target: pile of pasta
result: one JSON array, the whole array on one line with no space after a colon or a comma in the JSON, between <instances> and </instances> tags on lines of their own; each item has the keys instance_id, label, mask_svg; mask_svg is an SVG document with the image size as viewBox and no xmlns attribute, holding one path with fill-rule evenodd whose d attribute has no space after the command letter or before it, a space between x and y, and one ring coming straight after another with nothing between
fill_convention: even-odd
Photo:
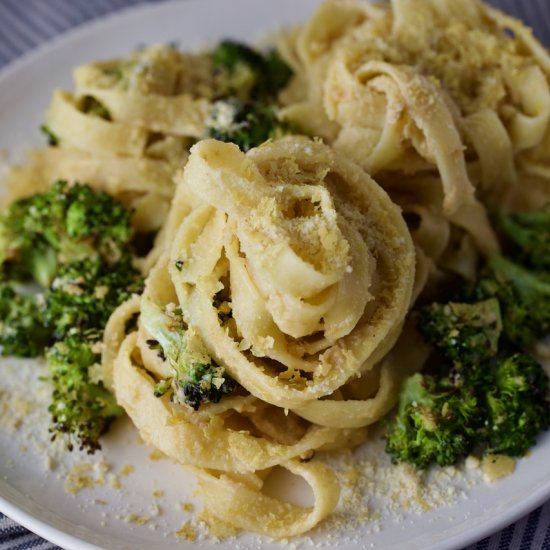
<instances>
[{"instance_id":1,"label":"pile of pasta","mask_svg":"<svg viewBox=\"0 0 550 550\"><path fill-rule=\"evenodd\" d=\"M338 500L338 485L331 470L311 458L314 451L350 448L364 441L367 426L388 412L394 404L400 381L418 361L399 361L405 354L417 358L426 352L411 330L402 331L415 283L415 248L399 209L363 169L327 145L302 137L289 137L243 153L234 145L206 139L194 145L178 184L167 225L166 240L162 255L148 276L143 296L120 307L106 328L105 379L145 440L177 461L194 467L202 486L207 513L237 527L277 537L293 536L307 531L333 510ZM142 324L137 331L125 336L126 321L140 309L141 301L151 301L165 309L180 308L188 329L199 337L208 352L240 384L239 392L216 403L203 404L198 410L153 395L156 382L170 376L166 361L148 346L152 337ZM314 491L315 503L309 510L269 497L261 492L265 477L276 465L304 478Z\"/></svg>"},{"instance_id":2,"label":"pile of pasta","mask_svg":"<svg viewBox=\"0 0 550 550\"><path fill-rule=\"evenodd\" d=\"M366 441L367 429L395 406L402 379L421 369L430 353L407 316L416 301L436 298L450 281L475 279L481 258L499 248L487 214L492 209L534 209L550 199L550 56L523 24L476 0L395 0L380 4L351 0L328 0L303 25L281 33L277 47L295 75L280 95L281 116L306 135L285 137L243 153L236 145L205 139L205 123L213 103L211 59L207 54L185 55L168 46L151 46L126 59L92 63L75 70L75 93L56 91L45 122L60 144L34 153L27 164L13 171L8 182L14 197L34 192L58 178L77 179L107 191L135 210L134 223L139 231L159 231L154 248L142 265L146 280L145 291L117 309L106 326L103 359L104 379L145 440L196 473L205 502L204 520L283 539L309 531L336 508L340 492L335 474L314 456L317 452L351 449ZM165 359L148 345L152 338L138 318L144 301L181 311L188 335L239 384L236 393L195 409L154 393L156 383L172 375ZM266 478L278 467L300 476L312 487L314 505L303 508L265 493ZM93 113L94 100L108 110L108 118ZM136 329L127 334L128 321L138 316Z\"/></svg>"},{"instance_id":3,"label":"pile of pasta","mask_svg":"<svg viewBox=\"0 0 550 550\"><path fill-rule=\"evenodd\" d=\"M497 246L484 209L530 209L539 207L549 198L550 160L550 56L522 23L477 0L395 0L382 4L345 1L324 3L305 25L282 36L280 47L298 75L283 97L286 117L324 140L363 166L390 194L408 217L415 242L434 278L443 277L443 269L471 279L475 274L477 253L493 252Z\"/></svg>"}]
</instances>

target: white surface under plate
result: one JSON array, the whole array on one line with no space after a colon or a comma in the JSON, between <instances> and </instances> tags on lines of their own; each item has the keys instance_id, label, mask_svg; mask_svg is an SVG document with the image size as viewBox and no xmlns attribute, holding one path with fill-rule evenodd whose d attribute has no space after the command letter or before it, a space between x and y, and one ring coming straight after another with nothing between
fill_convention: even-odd
<instances>
[{"instance_id":1,"label":"white surface under plate","mask_svg":"<svg viewBox=\"0 0 550 550\"><path fill-rule=\"evenodd\" d=\"M137 435L127 420L120 421L105 440L103 455L94 457L96 468L84 473L84 480L96 485L71 496L62 488L74 463L86 463L91 459L77 453L57 463L57 453L39 441L47 441L47 387L37 379L41 369L31 362L3 360L0 389L0 510L44 537L68 549L125 549L210 547L214 543L200 532L195 542L174 535L184 522L193 520L193 514L177 505L193 501L194 483L192 476L168 460L150 460L151 450L138 442ZM128 54L135 46L156 42L176 41L184 49L230 37L248 41L280 25L303 21L312 11L318 0L192 0L147 5L95 22L63 36L15 63L0 74L0 148L12 151L45 143L37 131L54 87L71 87L71 69L82 62ZM347 510L356 513L347 525L331 520L297 543L301 547L319 546L344 548L433 549L462 547L508 524L550 498L550 434L545 435L529 457L520 460L515 474L492 485L480 483L471 486L461 477L439 483L437 499L451 502L423 514L399 509L394 500L406 500L408 489L387 485L393 501L391 508L372 496L372 492L384 493L386 478L363 457L360 470L350 470L342 477L347 498ZM289 547L247 533L220 543L215 548L276 548ZM303 488L289 480L285 481L295 500L308 500ZM27 393L27 399L16 403L8 397ZM126 464L134 465L135 470L123 469ZM366 519L365 505L372 519Z\"/></svg>"}]
</instances>

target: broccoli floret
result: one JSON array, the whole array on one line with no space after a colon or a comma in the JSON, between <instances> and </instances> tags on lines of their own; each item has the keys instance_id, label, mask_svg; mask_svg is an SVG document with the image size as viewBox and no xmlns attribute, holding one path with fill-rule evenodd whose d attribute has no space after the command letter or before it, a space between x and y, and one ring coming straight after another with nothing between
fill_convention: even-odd
<instances>
[{"instance_id":1,"label":"broccoli floret","mask_svg":"<svg viewBox=\"0 0 550 550\"><path fill-rule=\"evenodd\" d=\"M50 331L44 326L43 311L43 294L23 294L8 283L0 283L0 355L6 356L29 357L36 357L43 354L45 346L51 342Z\"/></svg>"},{"instance_id":2,"label":"broccoli floret","mask_svg":"<svg viewBox=\"0 0 550 550\"><path fill-rule=\"evenodd\" d=\"M292 70L281 57L276 50L270 50L265 57L265 62L266 78L261 80L261 87L260 96L265 97L279 91L288 83L293 74Z\"/></svg>"},{"instance_id":3,"label":"broccoli floret","mask_svg":"<svg viewBox=\"0 0 550 550\"><path fill-rule=\"evenodd\" d=\"M550 206L538 212L515 214L497 218L501 232L510 242L517 258L526 263L524 267L498 254L488 258L477 282L463 289L461 299L466 303L433 304L418 311L418 327L428 342L442 354L436 374L407 380L400 398L396 424L389 432L387 450L394 458L422 466L435 462L442 464L452 463L475 447L480 452L522 457L535 442L538 434L550 427L550 403L547 397L549 383L547 375L534 358L516 350L529 348L537 339L550 332L550 274L548 270L550 234ZM454 424L441 421L442 402L451 410L457 410ZM459 444L462 437L467 441L462 450ZM475 410L475 416L469 414L471 407Z\"/></svg>"},{"instance_id":4,"label":"broccoli floret","mask_svg":"<svg viewBox=\"0 0 550 550\"><path fill-rule=\"evenodd\" d=\"M91 453L100 448L99 438L107 429L113 418L123 411L116 406L114 398L101 384L96 382L90 370L98 365L100 357L96 349L108 319L114 309L133 294L141 292L143 283L141 275L132 267L130 255L125 255L112 265L100 257L62 265L46 297L44 308L44 324L57 343L46 351L47 362L50 368L54 389L50 410L53 420L51 431L55 436L62 435L68 438L70 449L74 438L78 441L81 449L85 448Z\"/></svg>"},{"instance_id":5,"label":"broccoli floret","mask_svg":"<svg viewBox=\"0 0 550 550\"><path fill-rule=\"evenodd\" d=\"M219 97L236 96L244 100L250 98L258 80L261 78L263 65L263 57L246 45L227 40L220 43L213 53L213 64L215 72L215 83Z\"/></svg>"},{"instance_id":6,"label":"broccoli floret","mask_svg":"<svg viewBox=\"0 0 550 550\"><path fill-rule=\"evenodd\" d=\"M501 256L496 255L489 257L480 278L474 286L467 289L464 297L474 300L481 300L493 297L498 299L502 313L503 335L511 342L522 349L526 349L538 339L550 332L550 279L547 274L531 271Z\"/></svg>"},{"instance_id":7,"label":"broccoli floret","mask_svg":"<svg viewBox=\"0 0 550 550\"><path fill-rule=\"evenodd\" d=\"M276 52L272 51L264 56L245 45L231 41L222 41L213 53L214 77L217 96L220 100L214 103L207 124L206 135L215 139L236 144L244 151L291 132L291 128L279 119L274 101L278 92L290 79L292 72Z\"/></svg>"},{"instance_id":8,"label":"broccoli floret","mask_svg":"<svg viewBox=\"0 0 550 550\"><path fill-rule=\"evenodd\" d=\"M112 421L123 413L123 409L117 405L114 396L98 381L94 381L91 371L99 364L100 356L94 347L99 342L100 334L96 331L82 332L74 329L63 340L47 350L46 357L54 390L49 410L52 416L53 424L50 430L53 440L62 434L68 438L68 447L71 451L75 440L81 450L85 449L91 454L100 448L99 439L107 430Z\"/></svg>"},{"instance_id":9,"label":"broccoli floret","mask_svg":"<svg viewBox=\"0 0 550 550\"><path fill-rule=\"evenodd\" d=\"M222 98L232 96L236 97L242 100L262 100L275 98L279 90L286 85L292 75L292 71L280 57L276 51L271 51L265 57L248 46L234 41L227 40L221 42L213 52L214 79L218 97Z\"/></svg>"},{"instance_id":10,"label":"broccoli floret","mask_svg":"<svg viewBox=\"0 0 550 550\"><path fill-rule=\"evenodd\" d=\"M533 445L538 434L550 426L550 404L546 399L548 388L548 378L540 365L526 354L509 352L511 345L510 341L498 342L502 326L498 302L494 297L485 301L471 304L434 304L421 310L419 317L419 328L430 343L442 353L443 359L436 375L414 375L404 383L395 424L388 433L387 451L395 461L407 461L421 468L433 463L441 465L452 464L475 448L483 452L521 456Z\"/></svg>"},{"instance_id":11,"label":"broccoli floret","mask_svg":"<svg viewBox=\"0 0 550 550\"><path fill-rule=\"evenodd\" d=\"M520 262L537 270L550 270L550 202L543 209L531 212L520 212L512 214L501 214L496 217L497 225L504 238L511 247L511 252Z\"/></svg>"},{"instance_id":12,"label":"broccoli floret","mask_svg":"<svg viewBox=\"0 0 550 550\"><path fill-rule=\"evenodd\" d=\"M522 456L535 444L537 436L550 427L550 403L547 398L548 378L542 367L531 357L522 353L494 358L481 364L468 367L461 365L451 370L448 376L438 377L417 374L404 381L399 398L399 405L395 422L388 431L386 449L394 461L411 463L421 468L436 463L443 466L452 464L475 449L482 453Z\"/></svg>"},{"instance_id":13,"label":"broccoli floret","mask_svg":"<svg viewBox=\"0 0 550 550\"><path fill-rule=\"evenodd\" d=\"M141 292L143 283L142 276L131 266L131 257L126 255L112 265L99 257L70 263L61 266L51 288L46 294L44 309L44 323L53 339L58 341L46 353L54 388L50 410L53 420L51 431L54 437L64 435L68 440L71 449L73 438L77 440L81 449L86 448L90 454L100 448L99 438L107 429L113 418L123 411L116 406L114 398L101 384L95 381L90 369L96 367L100 359L97 347L108 319L114 309L133 294Z\"/></svg>"},{"instance_id":14,"label":"broccoli floret","mask_svg":"<svg viewBox=\"0 0 550 550\"><path fill-rule=\"evenodd\" d=\"M217 403L225 395L230 395L235 391L237 384L226 372L224 367L217 365L205 351L199 340L186 329L182 317L176 309L164 311L149 300L143 298L141 309L141 321L153 339L148 342L153 349L158 348L162 349L162 356L168 363L173 373L171 380L163 380L155 387L155 395L159 396L171 389L173 402L188 405L197 411L202 403Z\"/></svg>"},{"instance_id":15,"label":"broccoli floret","mask_svg":"<svg viewBox=\"0 0 550 550\"><path fill-rule=\"evenodd\" d=\"M498 300L493 297L483 301L472 304L462 303L433 304L419 310L418 325L426 340L452 361L467 364L478 363L493 356L497 353L499 339L502 328L500 309Z\"/></svg>"},{"instance_id":16,"label":"broccoli floret","mask_svg":"<svg viewBox=\"0 0 550 550\"><path fill-rule=\"evenodd\" d=\"M0 286L0 351L3 355L36 356L45 350L54 389L50 409L53 419L52 438L62 435L68 438L70 449L74 441L91 453L99 448L99 437L105 432L113 418L122 412L111 395L95 377L100 357L99 347L105 325L114 309L134 293L141 292L143 283L140 273L132 266L130 212L106 193L96 193L88 186L58 181L47 191L13 203L0 219L1 276L5 280L32 278L47 289L39 294L20 294L8 283Z\"/></svg>"},{"instance_id":17,"label":"broccoli floret","mask_svg":"<svg viewBox=\"0 0 550 550\"><path fill-rule=\"evenodd\" d=\"M131 212L106 193L96 192L87 185L76 184L71 186L65 181L57 181L45 192L12 203L0 218L0 264L14 276L32 278L44 287L48 287L54 277L60 263L100 256L115 262L123 253L132 235L130 220Z\"/></svg>"},{"instance_id":18,"label":"broccoli floret","mask_svg":"<svg viewBox=\"0 0 550 550\"><path fill-rule=\"evenodd\" d=\"M478 419L478 402L475 396L468 392L460 392L442 387L434 377L426 375L416 374L404 381L400 394L398 410L395 423L386 435L387 439L386 450L396 462L409 462L422 469L434 462L442 466L451 465L473 448Z\"/></svg>"},{"instance_id":19,"label":"broccoli floret","mask_svg":"<svg viewBox=\"0 0 550 550\"><path fill-rule=\"evenodd\" d=\"M550 404L547 399L548 385L548 378L542 367L531 357L522 353L517 353L497 362L492 385L488 387L486 398L487 406L487 423L485 428L487 449L488 453L522 456L535 444L537 436L543 431L547 430L550 424Z\"/></svg>"},{"instance_id":20,"label":"broccoli floret","mask_svg":"<svg viewBox=\"0 0 550 550\"><path fill-rule=\"evenodd\" d=\"M209 137L222 141L235 143L244 152L263 143L269 139L275 139L289 133L289 127L278 119L276 108L260 103L243 103L236 100L224 100L213 103L211 115L207 121L207 132Z\"/></svg>"},{"instance_id":21,"label":"broccoli floret","mask_svg":"<svg viewBox=\"0 0 550 550\"><path fill-rule=\"evenodd\" d=\"M55 339L62 340L73 327L83 330L94 329L102 330L116 307L129 298L132 294L141 292L143 284L142 275L133 267L130 255L125 255L112 265L101 258L86 259L62 265L46 297L44 312L44 320Z\"/></svg>"}]
</instances>

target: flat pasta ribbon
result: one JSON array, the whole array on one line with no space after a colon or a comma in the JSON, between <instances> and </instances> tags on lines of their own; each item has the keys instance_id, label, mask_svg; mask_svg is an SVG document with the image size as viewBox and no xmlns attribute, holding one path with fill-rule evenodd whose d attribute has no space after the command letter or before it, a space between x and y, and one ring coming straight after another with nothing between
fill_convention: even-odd
<instances>
[{"instance_id":1,"label":"flat pasta ribbon","mask_svg":"<svg viewBox=\"0 0 550 550\"><path fill-rule=\"evenodd\" d=\"M204 501L208 514L227 522L230 517L230 523L239 528L260 533L276 539L297 536L310 530L333 511L338 501L339 489L336 478L330 469L317 462L301 463L295 460L280 465L292 474L302 477L310 486L313 493L314 503L313 507L302 507L267 496L255 487L231 476L195 469L204 497Z\"/></svg>"},{"instance_id":2,"label":"flat pasta ribbon","mask_svg":"<svg viewBox=\"0 0 550 550\"><path fill-rule=\"evenodd\" d=\"M394 162L399 166L411 149L429 165L435 165L440 176L443 193L442 209L447 218L475 235L480 250L489 251L496 250L498 246L484 209L474 196L474 189L468 177L461 138L447 99L431 81L410 68L377 61L371 61L354 68L356 53L343 49L335 57L329 69L325 86L325 108L329 116L340 123L341 129L333 145L359 162L368 170L376 172L391 169Z\"/></svg>"}]
</instances>

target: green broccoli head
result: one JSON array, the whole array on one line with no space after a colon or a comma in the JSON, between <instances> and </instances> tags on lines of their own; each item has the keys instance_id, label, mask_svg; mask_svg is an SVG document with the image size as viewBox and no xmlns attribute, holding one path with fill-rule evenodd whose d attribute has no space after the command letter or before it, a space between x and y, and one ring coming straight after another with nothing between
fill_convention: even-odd
<instances>
[{"instance_id":1,"label":"green broccoli head","mask_svg":"<svg viewBox=\"0 0 550 550\"><path fill-rule=\"evenodd\" d=\"M550 202L545 207L537 211L508 214L502 213L495 217L497 226L505 240L511 246L512 255L522 263L538 270L550 270Z\"/></svg>"},{"instance_id":2,"label":"green broccoli head","mask_svg":"<svg viewBox=\"0 0 550 550\"><path fill-rule=\"evenodd\" d=\"M261 80L262 87L260 95L264 97L279 91L288 83L293 74L292 70L281 57L276 50L270 50L264 58L264 65L267 77Z\"/></svg>"},{"instance_id":3,"label":"green broccoli head","mask_svg":"<svg viewBox=\"0 0 550 550\"><path fill-rule=\"evenodd\" d=\"M477 410L478 404L476 397L469 392L459 392L441 387L433 376L416 374L404 381L400 394L398 411L395 422L387 433L386 450L395 462L409 462L422 469L434 462L441 466L451 465L471 450L473 446L478 414Z\"/></svg>"},{"instance_id":4,"label":"green broccoli head","mask_svg":"<svg viewBox=\"0 0 550 550\"><path fill-rule=\"evenodd\" d=\"M57 343L47 351L46 358L53 387L52 402L49 408L53 421L50 430L53 439L63 435L68 441L68 447L71 451L75 440L81 450L85 449L91 454L100 448L99 437L104 434L113 420L124 412L117 404L114 397L93 374L98 365L101 356L96 348L101 334L96 331L83 332L76 330L71 330L63 341Z\"/></svg>"},{"instance_id":5,"label":"green broccoli head","mask_svg":"<svg viewBox=\"0 0 550 550\"><path fill-rule=\"evenodd\" d=\"M387 449L395 459L408 461L420 466L433 462L441 464L452 462L452 456L459 458L474 446L480 452L522 456L535 444L537 436L550 426L550 403L547 397L549 383L547 375L534 358L516 350L527 350L536 340L550 332L550 273L549 269L550 206L546 206L542 211L501 215L496 219L502 235L507 241L504 248L525 265L499 255L490 256L475 283L463 289L461 299L466 303L433 304L418 311L418 327L425 337L444 357L437 368L437 374L408 380L401 395L397 421L389 433ZM429 443L436 447L440 440L434 438L434 432L449 441L442 459L430 451ZM453 426L443 421L441 401L451 410L457 411L451 418L458 419ZM466 438L465 451L460 451L460 436ZM453 429L450 436L446 429Z\"/></svg>"},{"instance_id":6,"label":"green broccoli head","mask_svg":"<svg viewBox=\"0 0 550 550\"><path fill-rule=\"evenodd\" d=\"M168 391L172 391L172 400L189 406L196 410L204 403L217 403L225 395L230 395L235 391L237 384L226 372L224 368L216 364L206 352L199 338L186 329L181 315L176 308L168 308L164 311L158 306L147 299L142 299L141 314L141 322L152 337L147 343L154 349L161 348L161 355L168 363L171 368L173 375L170 381L163 380L155 387L155 393L158 397Z\"/></svg>"},{"instance_id":7,"label":"green broccoli head","mask_svg":"<svg viewBox=\"0 0 550 550\"><path fill-rule=\"evenodd\" d=\"M526 349L537 340L550 332L550 279L547 274L531 271L501 256L495 255L488 258L487 263L477 283L465 291L465 297L475 300L494 298L498 299L502 313L503 335L511 342L522 349Z\"/></svg>"},{"instance_id":8,"label":"green broccoli head","mask_svg":"<svg viewBox=\"0 0 550 550\"><path fill-rule=\"evenodd\" d=\"M114 309L133 294L141 292L143 284L141 274L132 266L130 212L109 195L95 192L89 186L58 181L47 191L12 203L0 218L0 276L6 281L31 278L47 289L39 294L21 293L8 283L0 283L0 353L34 357L45 350L54 389L50 410L53 420L51 431L53 439L61 434L67 437L70 448L76 440L80 447L92 452L99 448L99 438L115 416L122 412L111 395L95 377L98 368L100 340L107 321ZM31 291L33 284L23 289Z\"/></svg>"},{"instance_id":9,"label":"green broccoli head","mask_svg":"<svg viewBox=\"0 0 550 550\"><path fill-rule=\"evenodd\" d=\"M547 399L548 385L548 378L541 365L530 356L520 353L516 353L499 361L495 367L494 383L488 387L486 402L487 400L488 419L484 431L486 439L487 453L504 454L512 456L522 456L535 444L537 436L550 427L550 403Z\"/></svg>"},{"instance_id":10,"label":"green broccoli head","mask_svg":"<svg viewBox=\"0 0 550 550\"><path fill-rule=\"evenodd\" d=\"M250 98L254 89L261 78L263 65L263 57L251 48L243 44L236 42L227 40L221 42L213 52L213 64L215 72L215 82L219 97L235 96L244 100Z\"/></svg>"},{"instance_id":11,"label":"green broccoli head","mask_svg":"<svg viewBox=\"0 0 550 550\"><path fill-rule=\"evenodd\" d=\"M235 100L223 100L213 103L211 114L207 122L207 132L209 137L222 141L235 143L244 152L265 142L270 139L275 139L291 132L290 127L278 119L276 108L260 103L245 103Z\"/></svg>"},{"instance_id":12,"label":"green broccoli head","mask_svg":"<svg viewBox=\"0 0 550 550\"><path fill-rule=\"evenodd\" d=\"M419 310L418 321L418 326L427 341L431 344L450 360L456 363L477 364L497 354L499 338L502 328L500 309L498 299L490 298L473 304L461 303L432 304Z\"/></svg>"},{"instance_id":13,"label":"green broccoli head","mask_svg":"<svg viewBox=\"0 0 550 550\"><path fill-rule=\"evenodd\" d=\"M112 312L133 294L141 292L143 285L142 275L132 265L132 260L129 255L125 255L111 265L100 257L82 260L61 265L49 291L46 296L44 311L44 322L56 340L63 340L72 328L84 330L91 329L103 330Z\"/></svg>"},{"instance_id":14,"label":"green broccoli head","mask_svg":"<svg viewBox=\"0 0 550 550\"><path fill-rule=\"evenodd\" d=\"M276 51L270 51L266 57L244 44L229 40L221 42L213 52L214 80L218 98L223 98L232 96L244 101L251 100L257 100L274 99L279 91L286 85L292 75L292 71L281 58Z\"/></svg>"},{"instance_id":15,"label":"green broccoli head","mask_svg":"<svg viewBox=\"0 0 550 550\"><path fill-rule=\"evenodd\" d=\"M43 294L23 294L8 283L0 283L0 355L6 356L29 357L36 357L42 354L46 345L51 342L50 331L44 326L43 311Z\"/></svg>"},{"instance_id":16,"label":"green broccoli head","mask_svg":"<svg viewBox=\"0 0 550 550\"><path fill-rule=\"evenodd\" d=\"M71 186L65 181L57 181L47 191L13 202L0 218L0 263L14 276L32 278L45 288L51 283L60 263L101 256L113 262L121 256L132 236L132 229L130 223L131 212L106 193L96 192L87 185L76 184Z\"/></svg>"}]
</instances>

